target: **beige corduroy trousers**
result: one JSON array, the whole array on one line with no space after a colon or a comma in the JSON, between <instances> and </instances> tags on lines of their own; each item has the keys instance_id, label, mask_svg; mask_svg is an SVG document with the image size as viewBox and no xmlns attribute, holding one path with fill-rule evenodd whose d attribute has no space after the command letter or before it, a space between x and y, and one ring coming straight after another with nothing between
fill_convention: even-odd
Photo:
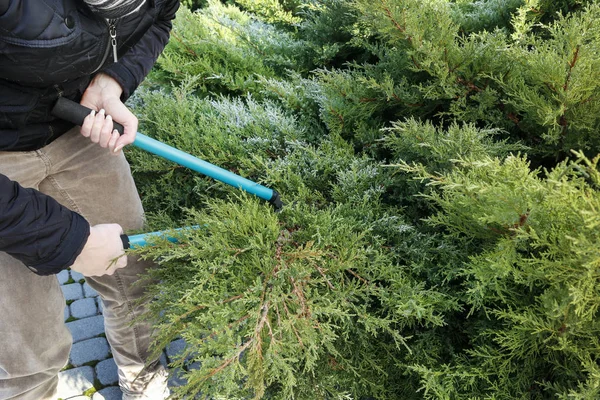
<instances>
[{"instance_id":1,"label":"beige corduroy trousers","mask_svg":"<svg viewBox=\"0 0 600 400\"><path fill-rule=\"evenodd\" d=\"M67 363L72 341L70 334L64 323L65 301L56 276L38 276L12 257L0 251L0 400L55 400L59 372ZM79 128L75 128L42 149L29 152L0 152L0 172L25 187L37 189L85 217L91 225L103 223L119 223L125 231L139 229L143 227L143 209L124 154L116 156L79 134ZM157 361L145 369L151 332L149 323L131 323L143 310L144 306L135 303L143 295L144 285L133 285L139 280L138 276L151 265L130 256L126 267L111 275L85 279L90 286L97 291L102 299L106 335L119 371L119 382L123 393L140 394L146 382L165 371Z\"/></svg>"}]
</instances>

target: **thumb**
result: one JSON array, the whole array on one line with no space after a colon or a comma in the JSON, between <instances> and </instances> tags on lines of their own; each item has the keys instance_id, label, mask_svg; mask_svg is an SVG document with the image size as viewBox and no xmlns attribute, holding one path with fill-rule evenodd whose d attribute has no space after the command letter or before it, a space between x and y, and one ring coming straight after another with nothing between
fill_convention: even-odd
<instances>
[{"instance_id":1,"label":"thumb","mask_svg":"<svg viewBox=\"0 0 600 400\"><path fill-rule=\"evenodd\" d=\"M138 127L138 119L120 100L115 98L114 100L110 101L110 104L107 104L107 110L115 121L120 123L124 128L124 132L117 140L114 152L116 153L125 146L134 142Z\"/></svg>"}]
</instances>

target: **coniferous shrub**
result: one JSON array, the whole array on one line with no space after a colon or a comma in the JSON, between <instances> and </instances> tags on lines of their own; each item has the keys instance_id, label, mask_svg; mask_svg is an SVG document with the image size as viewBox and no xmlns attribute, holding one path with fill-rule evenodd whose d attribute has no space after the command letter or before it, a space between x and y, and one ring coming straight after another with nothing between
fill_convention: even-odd
<instances>
[{"instance_id":1,"label":"coniferous shrub","mask_svg":"<svg viewBox=\"0 0 600 400\"><path fill-rule=\"evenodd\" d=\"M170 44L144 86L131 100L143 132L280 192L286 205L279 214L252 196L137 150L127 151L153 230L192 225L200 228L177 233L179 244L160 239L138 253L157 261L148 316L157 326L156 353L175 338L184 338L187 350L170 362L187 382L175 390L174 398L370 399L598 399L600 394L598 210L600 206L598 162L598 60L600 4L595 1L393 0L358 0L242 1L224 3L211 0L195 12L180 9Z\"/></svg>"},{"instance_id":2,"label":"coniferous shrub","mask_svg":"<svg viewBox=\"0 0 600 400\"><path fill-rule=\"evenodd\" d=\"M531 170L529 163L522 156L514 155L503 159L486 157L478 158L466 157L455 160L456 167L444 174L431 174L423 164L404 165L399 168L444 189L426 196L440 208L427 220L430 224L441 227L457 239L477 243L476 252L469 254L460 274L463 278L465 302L473 319L482 321L473 327L471 347L451 364L436 367L420 365L410 367L420 374L427 386L441 397L470 398L484 394L506 398L520 398L526 393L539 398L554 394L562 398L596 398L600 395L598 355L599 331L598 307L600 298L597 248L599 240L597 229L599 219L597 213L600 197L598 190L598 157L592 162L584 158L561 163L550 171Z\"/></svg>"}]
</instances>

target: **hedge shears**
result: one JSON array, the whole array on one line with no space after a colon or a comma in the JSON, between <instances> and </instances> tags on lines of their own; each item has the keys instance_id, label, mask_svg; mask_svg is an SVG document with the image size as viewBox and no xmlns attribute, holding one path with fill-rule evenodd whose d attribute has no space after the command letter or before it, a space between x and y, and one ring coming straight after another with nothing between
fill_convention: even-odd
<instances>
[{"instance_id":1,"label":"hedge shears","mask_svg":"<svg viewBox=\"0 0 600 400\"><path fill-rule=\"evenodd\" d=\"M133 145L141 149L171 161L234 187L241 189L266 201L273 206L276 211L282 210L283 205L278 192L226 170L192 155L184 152L138 132ZM80 126L92 110L66 98L60 97L51 112L56 117ZM147 245L146 239L155 236L165 236L164 232L154 232L145 234L129 236L123 234L122 239L125 248L142 247ZM124 130L123 125L113 121L114 128L122 135ZM168 239L172 241L177 241L173 238Z\"/></svg>"}]
</instances>

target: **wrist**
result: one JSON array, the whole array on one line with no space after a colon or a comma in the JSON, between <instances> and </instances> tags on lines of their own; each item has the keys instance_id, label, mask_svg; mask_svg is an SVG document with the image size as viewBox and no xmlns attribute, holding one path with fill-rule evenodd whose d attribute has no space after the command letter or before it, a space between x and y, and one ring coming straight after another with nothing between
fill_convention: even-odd
<instances>
[{"instance_id":1,"label":"wrist","mask_svg":"<svg viewBox=\"0 0 600 400\"><path fill-rule=\"evenodd\" d=\"M88 86L87 90L98 91L104 96L111 96L120 97L123 91L123 89L120 85L115 79L108 75L103 73L96 74Z\"/></svg>"}]
</instances>

